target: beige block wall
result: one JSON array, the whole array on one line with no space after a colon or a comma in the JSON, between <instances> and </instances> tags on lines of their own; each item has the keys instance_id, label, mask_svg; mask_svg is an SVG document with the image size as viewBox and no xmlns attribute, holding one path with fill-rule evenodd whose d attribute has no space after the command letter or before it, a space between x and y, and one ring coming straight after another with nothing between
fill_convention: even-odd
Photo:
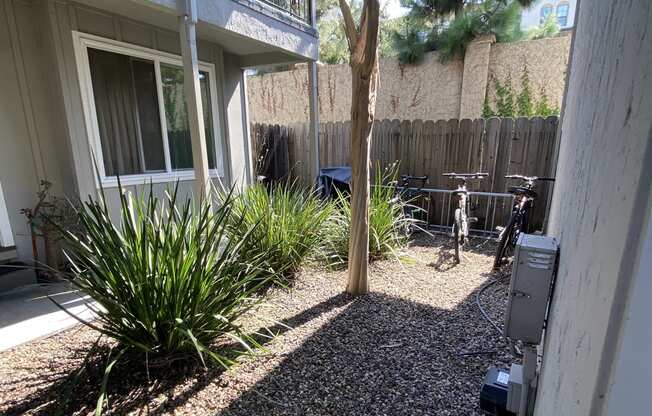
<instances>
[{"instance_id":1,"label":"beige block wall","mask_svg":"<svg viewBox=\"0 0 652 416\"><path fill-rule=\"evenodd\" d=\"M514 80L514 86L519 86L523 63L527 62L533 87L538 92L544 85L551 105L561 104L571 37L567 35L548 39L510 43L491 44L487 60L487 43L479 47L471 46L464 60L455 60L442 65L436 52L426 54L424 61L418 65L401 65L396 58L385 58L380 60L380 85L377 102L376 115L377 119L429 119L433 120L466 117L473 118L480 117L488 82L493 77L503 80L510 72ZM261 75L249 76L247 80L250 122L284 124L309 121L307 67L301 66L294 70ZM320 121L325 122L341 121L350 119L351 86L349 65L319 65L319 93ZM493 100L493 88L489 88L489 97Z\"/></svg>"},{"instance_id":2,"label":"beige block wall","mask_svg":"<svg viewBox=\"0 0 652 416\"><path fill-rule=\"evenodd\" d=\"M444 65L440 62L436 53L429 53L421 65L401 65L396 58L380 59L380 83L377 100L376 117L392 119L444 119L458 117L463 68L461 59ZM308 101L309 92L307 70L305 65L294 70L247 77L250 121L284 124L309 120ZM351 86L350 68L347 64L340 65L320 65L318 73L320 121L325 122L350 120ZM441 105L441 103L451 103L451 105Z\"/></svg>"},{"instance_id":3,"label":"beige block wall","mask_svg":"<svg viewBox=\"0 0 652 416\"><path fill-rule=\"evenodd\" d=\"M563 98L571 40L571 35L567 31L566 35L550 38L509 43L496 43L492 45L489 63L488 78L489 86L488 90L490 102L494 103L495 99L493 84L494 78L503 81L511 74L513 88L518 92L521 87L521 78L524 66L527 65L531 85L537 98L542 88L549 99L551 106L557 105L560 109Z\"/></svg>"},{"instance_id":4,"label":"beige block wall","mask_svg":"<svg viewBox=\"0 0 652 416\"><path fill-rule=\"evenodd\" d=\"M486 93L486 89L488 77L488 70L492 45L495 41L495 36L489 35L476 40L470 44L465 53L463 79L461 95L460 110L458 116L460 118L476 118L481 113Z\"/></svg>"}]
</instances>

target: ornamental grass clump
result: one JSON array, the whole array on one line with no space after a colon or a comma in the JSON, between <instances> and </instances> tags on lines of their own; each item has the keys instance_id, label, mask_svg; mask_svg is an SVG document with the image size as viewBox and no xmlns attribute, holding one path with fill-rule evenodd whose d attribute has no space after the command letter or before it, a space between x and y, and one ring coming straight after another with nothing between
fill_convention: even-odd
<instances>
[{"instance_id":1,"label":"ornamental grass clump","mask_svg":"<svg viewBox=\"0 0 652 416\"><path fill-rule=\"evenodd\" d=\"M72 265L74 284L93 299L100 307L91 307L98 317L92 322L81 321L117 342L108 360L97 410L101 413L109 371L125 352L131 357L141 357L144 365L158 359L162 361L195 358L206 365L207 358L225 367L233 363L230 358L236 349L251 353L256 341L241 331L235 320L257 303L252 296L270 277L270 272L264 268L266 253L261 251L243 256L242 247L250 244L255 227L247 228L236 238L228 238L227 224L244 222L233 210L233 198L229 195L223 198L220 205L211 207L207 202L195 207L191 200L179 200L176 188L162 201L154 197L150 189L149 198L137 199L121 194L120 224L112 222L105 200L87 202L77 213L83 229L83 238L67 233L70 248L67 253ZM230 345L239 344L230 351L216 350L210 345L218 338L231 339Z\"/></svg>"},{"instance_id":2,"label":"ornamental grass clump","mask_svg":"<svg viewBox=\"0 0 652 416\"><path fill-rule=\"evenodd\" d=\"M323 238L324 226L333 212L333 204L320 199L315 192L303 189L296 184L278 184L269 189L261 184L249 186L242 193L235 197L233 205L236 215L229 228L229 234L234 239L241 239L250 232L251 236L243 245L243 251L254 256L266 255L268 267L283 279L276 282L283 285L315 251Z\"/></svg>"},{"instance_id":3,"label":"ornamental grass clump","mask_svg":"<svg viewBox=\"0 0 652 416\"><path fill-rule=\"evenodd\" d=\"M417 227L418 221L405 214L407 211L420 209L410 205L411 201L401 198L397 189L396 180L398 172L397 166L395 165L384 171L383 175L377 175L371 188L369 211L369 261L394 257L398 259L401 252L407 245L411 229ZM346 267L349 250L349 235L351 214L349 201L347 195L339 193L336 202L337 208L327 224L326 239L324 250L324 259L328 265L335 268Z\"/></svg>"}]
</instances>

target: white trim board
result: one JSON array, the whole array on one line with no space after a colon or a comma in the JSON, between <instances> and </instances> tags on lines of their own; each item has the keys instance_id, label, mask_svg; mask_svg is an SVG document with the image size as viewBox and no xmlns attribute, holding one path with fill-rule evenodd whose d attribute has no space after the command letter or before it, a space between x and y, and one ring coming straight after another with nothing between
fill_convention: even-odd
<instances>
[{"instance_id":1,"label":"white trim board","mask_svg":"<svg viewBox=\"0 0 652 416\"><path fill-rule=\"evenodd\" d=\"M195 170L171 170L170 152L165 121L165 110L163 101L160 68L160 63L183 67L182 58L176 55L161 51L72 30L75 58L79 79L86 134L90 149L90 161L96 160L100 180L94 175L96 188L105 187L118 187L118 181L116 176L106 176L104 167L101 141L92 85L88 55L88 47L153 61L155 70L158 102L166 170L165 172L149 173L122 176L119 181L124 185L137 185L151 182L155 183L191 180L195 178ZM224 177L224 155L221 151L224 139L221 134L220 125L221 121L218 109L219 104L216 85L218 81L215 66L211 63L200 61L199 66L200 70L209 74L209 87L216 168L210 170L211 177Z\"/></svg>"},{"instance_id":2,"label":"white trim board","mask_svg":"<svg viewBox=\"0 0 652 416\"><path fill-rule=\"evenodd\" d=\"M13 247L15 244L12 231L5 200L2 188L2 184L0 182L0 247Z\"/></svg>"}]
</instances>

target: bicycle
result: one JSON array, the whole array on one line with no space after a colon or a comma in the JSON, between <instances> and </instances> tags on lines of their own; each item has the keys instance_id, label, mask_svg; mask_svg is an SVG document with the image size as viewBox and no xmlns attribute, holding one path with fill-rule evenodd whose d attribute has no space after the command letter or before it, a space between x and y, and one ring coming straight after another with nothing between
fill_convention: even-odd
<instances>
[{"instance_id":1,"label":"bicycle","mask_svg":"<svg viewBox=\"0 0 652 416\"><path fill-rule=\"evenodd\" d=\"M398 188L401 191L399 196L404 203L404 213L407 218L409 218L415 222L419 220L415 216L416 212L425 210L413 204L414 201L428 196L427 192L422 190L425 186L428 180L428 175L421 176L401 175ZM409 229L408 234L413 230ZM412 221L411 226L415 225Z\"/></svg>"},{"instance_id":2,"label":"bicycle","mask_svg":"<svg viewBox=\"0 0 652 416\"><path fill-rule=\"evenodd\" d=\"M469 196L469 192L466 185L467 180L472 179L482 179L488 177L488 173L452 173L443 173L442 176L459 180L457 190L452 191L458 198L458 206L455 211L454 220L452 227L452 236L454 240L455 254L455 259L456 263L460 263L460 253L469 236L470 223L477 222L477 218L468 216L470 209Z\"/></svg>"},{"instance_id":3,"label":"bicycle","mask_svg":"<svg viewBox=\"0 0 652 416\"><path fill-rule=\"evenodd\" d=\"M516 245L520 232L528 232L528 213L535 199L539 195L533 190L536 181L554 181L555 178L517 175L506 175L505 179L518 179L524 182L523 186L512 186L507 191L515 196L510 218L506 226L500 232L498 239L498 246L496 252L493 269L496 270L502 265L503 259L511 255Z\"/></svg>"}]
</instances>

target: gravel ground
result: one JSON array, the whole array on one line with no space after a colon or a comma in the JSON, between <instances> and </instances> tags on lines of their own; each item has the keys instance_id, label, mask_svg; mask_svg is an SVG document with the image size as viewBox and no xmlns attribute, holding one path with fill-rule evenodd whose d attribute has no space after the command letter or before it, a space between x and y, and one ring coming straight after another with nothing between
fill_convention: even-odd
<instances>
[{"instance_id":1,"label":"gravel ground","mask_svg":"<svg viewBox=\"0 0 652 416\"><path fill-rule=\"evenodd\" d=\"M121 364L112 373L109 401L111 414L238 415L479 415L478 394L487 368L492 365L507 367L512 358L492 327L482 319L475 302L475 292L487 281L496 278L500 281L483 293L482 304L499 324L506 304L507 278L503 273L491 274L493 244L471 241L476 248L465 253L461 265L453 265L448 239L441 237L421 237L408 251L408 256L401 265L394 261L376 262L371 267L371 294L355 298L342 294L346 274L309 268L301 273L292 291L275 289L260 311L263 318L246 317L245 324L250 330L268 326L277 336L267 342L265 350L255 357L242 357L238 365L226 372L214 366L206 370L197 365L179 364L164 368L153 368L147 373L143 364ZM0 354L0 414L89 414L94 410L103 360L110 346L108 341L95 342L98 336L95 331L79 326L72 329ZM492 349L492 354L463 354ZM82 365L91 350L87 364Z\"/></svg>"}]
</instances>

